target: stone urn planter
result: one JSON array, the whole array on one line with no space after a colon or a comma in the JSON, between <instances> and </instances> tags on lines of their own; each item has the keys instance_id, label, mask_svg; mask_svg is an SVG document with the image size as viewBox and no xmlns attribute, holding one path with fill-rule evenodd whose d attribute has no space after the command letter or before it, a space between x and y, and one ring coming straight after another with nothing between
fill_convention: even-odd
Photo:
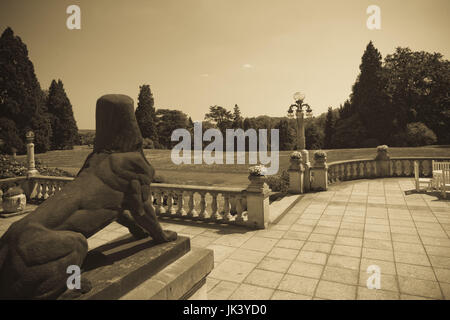
<instances>
[{"instance_id":1,"label":"stone urn planter","mask_svg":"<svg viewBox=\"0 0 450 320\"><path fill-rule=\"evenodd\" d=\"M20 187L13 187L9 189L3 194L2 201L3 213L14 213L19 212L24 210L26 206L26 197L23 191Z\"/></svg>"},{"instance_id":2,"label":"stone urn planter","mask_svg":"<svg viewBox=\"0 0 450 320\"><path fill-rule=\"evenodd\" d=\"M315 165L322 166L324 166L327 160L327 155L325 151L319 150L314 153L314 157Z\"/></svg>"},{"instance_id":3,"label":"stone urn planter","mask_svg":"<svg viewBox=\"0 0 450 320\"><path fill-rule=\"evenodd\" d=\"M267 170L264 166L258 165L259 166L254 166L249 168L249 174L248 178L250 182L248 191L250 189L253 191L261 192L265 192L268 188L267 184L265 183L266 179L265 177L266 171Z\"/></svg>"},{"instance_id":4,"label":"stone urn planter","mask_svg":"<svg viewBox=\"0 0 450 320\"><path fill-rule=\"evenodd\" d=\"M292 170L300 170L301 165L302 161L302 156L301 152L295 151L290 156L290 165L289 169Z\"/></svg>"}]
</instances>

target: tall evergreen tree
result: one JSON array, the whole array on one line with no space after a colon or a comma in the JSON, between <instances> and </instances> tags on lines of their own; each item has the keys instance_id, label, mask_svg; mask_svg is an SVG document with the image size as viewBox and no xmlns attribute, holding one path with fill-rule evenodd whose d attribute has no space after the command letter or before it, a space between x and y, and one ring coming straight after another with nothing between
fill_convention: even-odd
<instances>
[{"instance_id":1,"label":"tall evergreen tree","mask_svg":"<svg viewBox=\"0 0 450 320\"><path fill-rule=\"evenodd\" d=\"M17 129L17 136L13 141L22 141L20 145L14 146L21 152L25 152L25 147L24 143L25 137L25 133L29 130L33 130L35 135L35 144L37 152L46 152L50 147L51 128L49 119L45 109L45 103L43 93L34 71L34 67L28 56L28 51L26 46L18 36L15 36L13 30L9 27L5 29L0 38L0 118L4 117L13 121Z\"/></svg>"},{"instance_id":2,"label":"tall evergreen tree","mask_svg":"<svg viewBox=\"0 0 450 320\"><path fill-rule=\"evenodd\" d=\"M156 116L156 112L154 106L154 99L149 85L143 84L145 85L140 86L140 90L138 98L138 104L135 113L136 118L142 134L143 138L149 138L156 142L158 141L158 136L156 124L157 122Z\"/></svg>"},{"instance_id":3,"label":"tall evergreen tree","mask_svg":"<svg viewBox=\"0 0 450 320\"><path fill-rule=\"evenodd\" d=\"M295 132L296 131L289 127L289 121L286 119L281 119L277 126L276 127L279 131L279 148L284 151L287 150L292 150L295 143L296 136Z\"/></svg>"},{"instance_id":4,"label":"tall evergreen tree","mask_svg":"<svg viewBox=\"0 0 450 320\"><path fill-rule=\"evenodd\" d=\"M325 123L325 127L324 131L325 135L324 142L324 147L327 149L331 149L333 148L332 143L332 139L335 132L335 121L333 112L332 107L329 107L328 110Z\"/></svg>"},{"instance_id":5,"label":"tall evergreen tree","mask_svg":"<svg viewBox=\"0 0 450 320\"><path fill-rule=\"evenodd\" d=\"M382 62L382 58L380 53L374 46L372 42L369 42L363 55L360 67L360 73L356 82L353 87L351 98L352 110L356 111L363 124L367 130L368 138L377 139L379 143L384 143L391 133L392 119L389 115L389 107L388 98L384 89L385 81L383 77Z\"/></svg>"},{"instance_id":6,"label":"tall evergreen tree","mask_svg":"<svg viewBox=\"0 0 450 320\"><path fill-rule=\"evenodd\" d=\"M239 106L236 104L235 104L233 112L233 122L232 127L235 129L242 128L243 126L243 120Z\"/></svg>"},{"instance_id":7,"label":"tall evergreen tree","mask_svg":"<svg viewBox=\"0 0 450 320\"><path fill-rule=\"evenodd\" d=\"M61 80L57 81L53 80L49 88L47 102L46 106L50 116L53 136L51 140L52 148L55 149L73 149L73 146L79 141L77 125L73 113L72 106L68 98Z\"/></svg>"}]
</instances>

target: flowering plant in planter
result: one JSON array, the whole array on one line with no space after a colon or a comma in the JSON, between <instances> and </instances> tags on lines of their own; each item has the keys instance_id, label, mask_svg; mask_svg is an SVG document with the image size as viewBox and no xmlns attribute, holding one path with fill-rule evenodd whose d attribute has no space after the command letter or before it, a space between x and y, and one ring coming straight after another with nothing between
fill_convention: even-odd
<instances>
[{"instance_id":1,"label":"flowering plant in planter","mask_svg":"<svg viewBox=\"0 0 450 320\"><path fill-rule=\"evenodd\" d=\"M388 146L386 145L381 145L377 147L377 151L380 152L386 152L388 150Z\"/></svg>"},{"instance_id":2,"label":"flowering plant in planter","mask_svg":"<svg viewBox=\"0 0 450 320\"><path fill-rule=\"evenodd\" d=\"M294 151L294 152L290 154L290 159L295 160L300 160L302 159L302 155L301 152L297 151Z\"/></svg>"},{"instance_id":3,"label":"flowering plant in planter","mask_svg":"<svg viewBox=\"0 0 450 320\"><path fill-rule=\"evenodd\" d=\"M319 150L314 152L314 160L317 161L326 161L327 157L327 156L326 152L322 150Z\"/></svg>"},{"instance_id":4,"label":"flowering plant in planter","mask_svg":"<svg viewBox=\"0 0 450 320\"><path fill-rule=\"evenodd\" d=\"M265 166L261 165L256 165L258 166L253 166L249 168L249 175L255 177L263 176L266 174L267 170Z\"/></svg>"}]
</instances>

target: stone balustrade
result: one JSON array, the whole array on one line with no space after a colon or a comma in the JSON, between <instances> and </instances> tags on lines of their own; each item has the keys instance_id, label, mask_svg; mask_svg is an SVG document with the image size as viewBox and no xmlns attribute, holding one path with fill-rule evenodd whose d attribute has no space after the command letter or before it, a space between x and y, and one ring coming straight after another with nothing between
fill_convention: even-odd
<instances>
[{"instance_id":1,"label":"stone balustrade","mask_svg":"<svg viewBox=\"0 0 450 320\"><path fill-rule=\"evenodd\" d=\"M414 177L414 161L419 161L419 176L428 177L432 176L432 160L449 160L445 157L392 157L387 160L381 160L382 161L387 161L388 168L384 173L380 169L380 160L368 159L362 159L345 161L341 161L328 163L328 182L333 183L341 181L382 177Z\"/></svg>"},{"instance_id":2,"label":"stone balustrade","mask_svg":"<svg viewBox=\"0 0 450 320\"><path fill-rule=\"evenodd\" d=\"M328 163L328 182L331 183L342 181L377 177L377 170L376 161L373 159L360 159L358 160L340 161L336 162Z\"/></svg>"},{"instance_id":3,"label":"stone balustrade","mask_svg":"<svg viewBox=\"0 0 450 320\"><path fill-rule=\"evenodd\" d=\"M168 218L177 218L193 220L198 220L223 224L231 224L244 226L252 228L264 228L268 226L269 208L268 203L270 190L265 183L263 177L255 179L249 176L250 181L249 186L244 188L209 187L205 186L183 185L156 183L151 184L151 200L157 216ZM70 177L56 177L35 175L37 176L19 177L0 180L0 187L4 185L8 186L17 185L21 186L28 199L37 200L45 200L63 188L64 185L74 179Z\"/></svg>"},{"instance_id":4,"label":"stone balustrade","mask_svg":"<svg viewBox=\"0 0 450 320\"><path fill-rule=\"evenodd\" d=\"M245 188L204 187L189 185L178 185L158 183L153 183L151 188L152 190L152 202L158 216L165 217L174 217L192 220L197 220L210 221L220 223L252 226L253 224L249 219L247 209L247 192Z\"/></svg>"}]
</instances>

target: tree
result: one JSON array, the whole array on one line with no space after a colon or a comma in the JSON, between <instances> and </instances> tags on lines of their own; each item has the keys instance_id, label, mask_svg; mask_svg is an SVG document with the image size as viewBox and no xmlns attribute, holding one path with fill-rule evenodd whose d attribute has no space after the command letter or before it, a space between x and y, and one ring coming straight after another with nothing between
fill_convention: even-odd
<instances>
[{"instance_id":1,"label":"tree","mask_svg":"<svg viewBox=\"0 0 450 320\"><path fill-rule=\"evenodd\" d=\"M47 110L50 115L51 124L53 135L52 134L51 144L53 149L73 149L73 147L79 140L77 125L73 113L72 106L68 98L61 80L57 81L53 80L48 91L47 106Z\"/></svg>"},{"instance_id":2,"label":"tree","mask_svg":"<svg viewBox=\"0 0 450 320\"><path fill-rule=\"evenodd\" d=\"M308 121L305 125L305 131L306 149L310 150L314 150L321 149L323 146L324 134L322 130L315 122L316 121Z\"/></svg>"},{"instance_id":3,"label":"tree","mask_svg":"<svg viewBox=\"0 0 450 320\"><path fill-rule=\"evenodd\" d=\"M219 130L223 133L224 133L227 128L231 128L233 123L233 114L225 108L220 106L214 105L216 106L210 106L209 110L211 110L206 114L205 115L205 120L209 120L214 122Z\"/></svg>"},{"instance_id":4,"label":"tree","mask_svg":"<svg viewBox=\"0 0 450 320\"><path fill-rule=\"evenodd\" d=\"M34 71L34 67L28 56L28 51L26 45L21 41L20 37L16 36L11 28L7 27L2 34L0 40L0 117L8 118L13 121L17 130L15 135L14 142L18 139L24 142L25 134L28 130L33 130L35 134L35 144L37 152L44 152L50 149L51 126L45 108L44 96ZM20 152L25 152L24 144L16 147Z\"/></svg>"},{"instance_id":5,"label":"tree","mask_svg":"<svg viewBox=\"0 0 450 320\"><path fill-rule=\"evenodd\" d=\"M435 133L424 124L420 122L416 122L414 123L410 123L407 125L406 138L409 146L419 146L430 145L436 143L437 139Z\"/></svg>"},{"instance_id":6,"label":"tree","mask_svg":"<svg viewBox=\"0 0 450 320\"><path fill-rule=\"evenodd\" d=\"M235 129L242 128L243 126L243 118L242 118L240 110L238 105L236 103L234 107L233 118L233 122L232 127Z\"/></svg>"},{"instance_id":7,"label":"tree","mask_svg":"<svg viewBox=\"0 0 450 320\"><path fill-rule=\"evenodd\" d=\"M0 153L5 153L9 154L12 153L12 148L19 150L24 149L23 142L19 137L15 123L10 119L4 117L0 119L0 137L5 145L0 146Z\"/></svg>"},{"instance_id":8,"label":"tree","mask_svg":"<svg viewBox=\"0 0 450 320\"><path fill-rule=\"evenodd\" d=\"M439 143L443 144L450 143L450 97L449 93L450 83L450 62L444 59L440 53L414 52L407 48L397 48L395 53L387 56L386 55L384 67L386 78L387 93L391 99L392 108L393 112L392 115L394 119L397 131L401 132L406 130L407 124L413 122L422 122L433 131L436 133Z\"/></svg>"},{"instance_id":9,"label":"tree","mask_svg":"<svg viewBox=\"0 0 450 320\"><path fill-rule=\"evenodd\" d=\"M333 136L335 133L335 120L333 112L332 107L329 107L328 110L325 123L325 127L324 134L325 134L324 141L324 147L327 149L331 149L333 148L332 141Z\"/></svg>"},{"instance_id":10,"label":"tree","mask_svg":"<svg viewBox=\"0 0 450 320\"><path fill-rule=\"evenodd\" d=\"M388 97L384 89L385 81L383 75L381 55L378 50L374 47L372 42L369 42L363 55L360 67L360 73L353 87L350 101L351 105L350 110L355 110L367 131L369 138L377 138L381 143L385 143L392 131L392 118L389 111Z\"/></svg>"},{"instance_id":11,"label":"tree","mask_svg":"<svg viewBox=\"0 0 450 320\"><path fill-rule=\"evenodd\" d=\"M145 85L140 86L140 90L138 98L138 104L135 113L135 115L143 137L152 139L154 142L158 141L158 137L156 123L157 123L156 114L154 106L154 99L149 85L143 84Z\"/></svg>"},{"instance_id":12,"label":"tree","mask_svg":"<svg viewBox=\"0 0 450 320\"><path fill-rule=\"evenodd\" d=\"M160 145L165 148L171 148L179 142L171 142L171 136L173 131L177 129L189 129L190 124L189 119L186 114L181 111L177 110L163 109L158 109L156 114L158 121L157 123L159 140Z\"/></svg>"},{"instance_id":13,"label":"tree","mask_svg":"<svg viewBox=\"0 0 450 320\"><path fill-rule=\"evenodd\" d=\"M296 133L294 129L289 126L289 121L286 119L282 119L275 128L279 130L279 145L280 151L292 150L295 144L296 137Z\"/></svg>"}]
</instances>

